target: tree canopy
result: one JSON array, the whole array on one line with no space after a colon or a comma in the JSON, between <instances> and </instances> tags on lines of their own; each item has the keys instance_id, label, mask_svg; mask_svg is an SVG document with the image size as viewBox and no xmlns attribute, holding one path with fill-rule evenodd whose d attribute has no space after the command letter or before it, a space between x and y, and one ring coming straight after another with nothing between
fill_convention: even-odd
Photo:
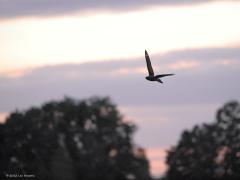
<instances>
[{"instance_id":1,"label":"tree canopy","mask_svg":"<svg viewBox=\"0 0 240 180\"><path fill-rule=\"evenodd\" d=\"M107 98L94 97L89 99L79 101L70 98L66 98L61 101L53 101L46 103L40 107L33 107L25 111L16 111L10 114L5 123L0 126L0 171L2 176L7 176L12 174L19 175L32 175L33 178L44 180L52 179L75 180L75 179L88 180L102 179L107 180L118 180L132 179L145 180L150 179L148 162L145 156L144 150L133 143L133 134L136 128L134 124L126 122L113 103Z\"/></svg>"},{"instance_id":2,"label":"tree canopy","mask_svg":"<svg viewBox=\"0 0 240 180\"><path fill-rule=\"evenodd\" d=\"M201 126L196 126L191 130L187 130L183 132L180 140L177 145L170 150L168 154L167 161L169 168L165 179L174 180L181 179L186 180L221 179L240 179L240 105L237 101L233 101L225 104L222 108L218 110L216 117L216 121L210 124L204 124Z\"/></svg>"}]
</instances>

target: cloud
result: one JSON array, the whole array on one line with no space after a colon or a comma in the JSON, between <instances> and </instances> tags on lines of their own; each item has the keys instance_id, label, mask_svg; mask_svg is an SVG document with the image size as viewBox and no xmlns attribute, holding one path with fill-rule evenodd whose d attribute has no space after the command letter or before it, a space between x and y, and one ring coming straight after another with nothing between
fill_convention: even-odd
<instances>
[{"instance_id":1,"label":"cloud","mask_svg":"<svg viewBox=\"0 0 240 180\"><path fill-rule=\"evenodd\" d=\"M196 61L190 60L188 61L181 61L167 64L163 65L163 64L159 66L155 66L154 69L162 69L167 71L178 70L182 70L193 69L197 68L201 65L199 61ZM125 76L135 74L140 74L145 75L148 73L147 69L145 65L143 65L141 66L129 68L122 68L115 70L111 71L110 75L117 76L121 75ZM226 65L231 63L231 62L226 60L224 61L219 62L219 64L223 64Z\"/></svg>"},{"instance_id":2,"label":"cloud","mask_svg":"<svg viewBox=\"0 0 240 180\"><path fill-rule=\"evenodd\" d=\"M119 11L126 10L141 8L146 6L167 5L183 5L201 3L215 1L213 0L187 0L183 1L175 0L167 0L169 1L161 0L130 0L132 1L124 0L120 1L114 0L104 0L100 2L96 0L82 1L84 0L33 0L0 0L0 18L12 18L24 16L41 16L58 15L62 15L70 13L79 12L94 12L97 10Z\"/></svg>"},{"instance_id":3,"label":"cloud","mask_svg":"<svg viewBox=\"0 0 240 180\"><path fill-rule=\"evenodd\" d=\"M34 105L38 106L42 103L54 99L59 99L66 95L79 99L88 97L94 95L109 96L119 105L121 112L125 115L127 119L134 121L140 129L135 137L136 142L146 147L154 147L158 146L167 147L174 144L179 136L183 129L190 128L199 122L210 121L214 119L214 113L218 106L231 99L239 99L240 86L238 82L240 73L240 67L239 63L240 58L239 49L225 48L216 48L212 49L200 49L171 52L167 54L160 54L153 55L152 60L154 67L158 65L155 72L168 73L170 69L163 69L171 64L180 64L185 58L184 62L198 62L202 65L192 68L174 69L175 76L163 79L164 84L145 81L145 74L139 73L137 70L142 67L146 68L144 57L140 59L138 58L127 61L106 61L93 63L61 65L55 66L48 66L34 69L28 73L20 77L0 77L0 112L8 112L18 109L24 109ZM221 62L223 58L236 63L226 65L222 65L215 62Z\"/></svg>"},{"instance_id":4,"label":"cloud","mask_svg":"<svg viewBox=\"0 0 240 180\"><path fill-rule=\"evenodd\" d=\"M6 119L9 114L9 113L0 112L0 124L5 122Z\"/></svg>"},{"instance_id":5,"label":"cloud","mask_svg":"<svg viewBox=\"0 0 240 180\"><path fill-rule=\"evenodd\" d=\"M140 66L142 67L130 68L121 68L112 72L111 74L115 76L123 75L138 74L146 74L147 72L147 70L145 66Z\"/></svg>"},{"instance_id":6,"label":"cloud","mask_svg":"<svg viewBox=\"0 0 240 180\"><path fill-rule=\"evenodd\" d=\"M229 59L231 60L227 59L223 60L225 59L221 60L219 60L214 63L225 66L233 65L237 65L239 63L235 60L233 60Z\"/></svg>"},{"instance_id":7,"label":"cloud","mask_svg":"<svg viewBox=\"0 0 240 180\"><path fill-rule=\"evenodd\" d=\"M138 125L138 130L134 137L134 141L138 144L145 147L147 156L150 161L151 173L155 176L160 176L164 174L167 168L165 162L166 155L166 150L175 144L179 138L183 130L191 128L195 125L198 124L213 122L214 118L214 112L219 108L219 104L207 104L189 104L178 106L180 105L173 105L151 106L128 106L120 108L121 112L128 117L135 123Z\"/></svg>"},{"instance_id":8,"label":"cloud","mask_svg":"<svg viewBox=\"0 0 240 180\"><path fill-rule=\"evenodd\" d=\"M106 72L112 76L126 75L133 74L146 74L147 72L144 56L140 57L127 60L120 60L115 59L114 61L109 60L107 61L86 63L80 64L68 64L47 66L33 69L17 69L10 71L0 73L0 77L13 78L30 77L34 78L39 75L43 77L45 75L57 78L59 77L64 78L86 78L84 77L92 78L106 75ZM152 65L155 67L153 68L162 72L167 71L171 71L194 70L199 68L203 68L211 66L219 65L238 66L240 57L240 47L225 48L227 47L220 47L218 48L205 48L185 49L181 50L173 51L163 54L151 54Z\"/></svg>"},{"instance_id":9,"label":"cloud","mask_svg":"<svg viewBox=\"0 0 240 180\"><path fill-rule=\"evenodd\" d=\"M109 96L119 105L121 112L138 125L139 130L134 138L136 143L146 147L160 147L167 148L175 143L183 129L190 128L194 125L205 122L213 121L216 109L225 102L234 99L239 99L240 85L239 86L240 66L240 48L215 48L189 49L171 52L164 54L156 54L151 56L153 65L156 72L167 73L171 70L177 75L163 79L164 84L160 84L146 81L143 72L146 63L144 57L127 60L106 61L93 63L77 64L69 64L37 68L17 76L0 76L0 112L10 112L16 109L24 109L34 105L38 106L43 102L55 99L60 99L65 95L80 99L95 95ZM150 149L149 158L153 159L151 165L154 173L159 173L156 169L164 169L162 158L162 154ZM6 115L0 115L0 119L4 119Z\"/></svg>"},{"instance_id":10,"label":"cloud","mask_svg":"<svg viewBox=\"0 0 240 180\"><path fill-rule=\"evenodd\" d=\"M8 71L0 73L0 77L2 76L7 78L16 79L20 78L21 77L25 76L30 73L33 69L15 69L17 70Z\"/></svg>"},{"instance_id":11,"label":"cloud","mask_svg":"<svg viewBox=\"0 0 240 180\"><path fill-rule=\"evenodd\" d=\"M153 160L151 161L150 159L150 170L151 174L155 177L158 177L164 175L165 171L166 173L167 167L165 163L164 160Z\"/></svg>"},{"instance_id":12,"label":"cloud","mask_svg":"<svg viewBox=\"0 0 240 180\"><path fill-rule=\"evenodd\" d=\"M167 54L157 54L152 56L152 63L156 72L161 73L176 73L175 76L165 78L162 85L146 81L147 70L145 68L146 76L143 72L145 67L145 57L133 59L128 61L106 61L93 63L61 65L55 66L48 66L34 69L26 74L19 77L0 76L0 111L4 112L8 112L16 108L27 107L31 105L37 104L53 98L60 98L66 95L80 98L95 95L110 95L118 104L127 105L151 105L195 103L204 103L208 102L212 103L219 102L223 102L230 99L239 97L240 86L237 82L239 81L240 69L239 61L240 59L240 52L239 48L215 48L209 49L195 49L171 52ZM184 59L184 64L190 64L188 69L184 68L171 69L171 64L181 65ZM223 59L230 61L235 61L235 63L225 66L215 63ZM196 66L199 62L202 66Z\"/></svg>"},{"instance_id":13,"label":"cloud","mask_svg":"<svg viewBox=\"0 0 240 180\"><path fill-rule=\"evenodd\" d=\"M165 165L165 160L167 153L166 149L157 147L159 148L148 148L146 151L147 156L150 161L150 164L151 174L155 176L160 176L164 174L166 172L167 168L166 163Z\"/></svg>"},{"instance_id":14,"label":"cloud","mask_svg":"<svg viewBox=\"0 0 240 180\"><path fill-rule=\"evenodd\" d=\"M173 70L184 69L189 69L196 68L200 66L200 62L196 61L192 61L190 60L188 61L181 61L174 63L168 65L168 68Z\"/></svg>"},{"instance_id":15,"label":"cloud","mask_svg":"<svg viewBox=\"0 0 240 180\"><path fill-rule=\"evenodd\" d=\"M121 105L120 108L121 112L125 115L126 118L132 121L138 125L138 131L135 137L135 142L145 147L155 147L160 146L166 148L175 144L179 137L183 129L191 129L194 125L202 123L208 123L213 121L215 117L215 112L219 107L223 103L210 103L209 102L196 104L188 103L179 105L177 104L148 105L140 105L142 106L137 105L125 106Z\"/></svg>"},{"instance_id":16,"label":"cloud","mask_svg":"<svg viewBox=\"0 0 240 180\"><path fill-rule=\"evenodd\" d=\"M148 157L148 158L153 159L161 159L165 158L167 151L166 149L162 148L148 148L146 152Z\"/></svg>"}]
</instances>

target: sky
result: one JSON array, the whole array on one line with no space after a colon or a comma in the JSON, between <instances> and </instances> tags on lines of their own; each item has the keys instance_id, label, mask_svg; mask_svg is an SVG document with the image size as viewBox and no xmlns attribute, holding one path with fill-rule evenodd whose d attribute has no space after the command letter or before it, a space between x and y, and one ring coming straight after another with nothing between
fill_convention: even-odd
<instances>
[{"instance_id":1,"label":"sky","mask_svg":"<svg viewBox=\"0 0 240 180\"><path fill-rule=\"evenodd\" d=\"M163 175L167 168L165 164L166 150L170 148L176 144L183 130L191 128L195 125L214 121L216 111L226 102L232 100L239 100L240 54L240 26L238 22L240 17L240 1L188 0L183 2L175 0L165 1L147 0L118 1L114 0L94 1L59 0L56 4L55 0L10 0L0 0L0 121L4 121L10 111L27 109L33 105L38 106L47 101L61 99L65 96L82 99L95 95L104 96L110 96L126 119L135 122L138 127L135 137L135 142L146 149L147 155L150 161L152 175ZM147 49L156 73L175 73L175 76L163 78L163 84L145 81L147 72L144 54L144 49Z\"/></svg>"}]
</instances>

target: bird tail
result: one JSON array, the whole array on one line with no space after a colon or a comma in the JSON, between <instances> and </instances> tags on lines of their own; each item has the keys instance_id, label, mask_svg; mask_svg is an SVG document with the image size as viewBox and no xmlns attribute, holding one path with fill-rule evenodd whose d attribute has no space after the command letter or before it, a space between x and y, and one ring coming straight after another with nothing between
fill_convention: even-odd
<instances>
[{"instance_id":1,"label":"bird tail","mask_svg":"<svg viewBox=\"0 0 240 180\"><path fill-rule=\"evenodd\" d=\"M160 79L158 79L156 80L160 83L162 83L164 82Z\"/></svg>"}]
</instances>

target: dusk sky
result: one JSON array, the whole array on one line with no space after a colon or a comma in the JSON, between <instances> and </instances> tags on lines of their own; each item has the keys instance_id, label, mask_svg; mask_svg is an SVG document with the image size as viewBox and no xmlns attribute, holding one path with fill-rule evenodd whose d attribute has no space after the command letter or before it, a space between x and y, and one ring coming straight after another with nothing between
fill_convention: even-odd
<instances>
[{"instance_id":1,"label":"dusk sky","mask_svg":"<svg viewBox=\"0 0 240 180\"><path fill-rule=\"evenodd\" d=\"M135 122L138 128L135 138L136 143L145 148L151 164L151 171L153 175L160 175L164 173L166 168L164 164L167 149L176 144L183 130L191 128L195 125L214 121L216 110L226 102L232 100L239 100L240 86L239 82L240 72L240 1L186 0L182 3L177 0L153 0L127 1L105 0L100 2L95 0L88 1L66 0L38 0L0 0L0 121L3 121L8 114L16 109L24 110L34 105L39 106L46 101L59 100L66 96L82 99L96 95L103 96L110 96L113 102L117 104L119 109L126 119ZM163 78L163 84L146 81L147 70L144 55L145 48L149 53L156 73L175 73L175 76Z\"/></svg>"}]
</instances>

